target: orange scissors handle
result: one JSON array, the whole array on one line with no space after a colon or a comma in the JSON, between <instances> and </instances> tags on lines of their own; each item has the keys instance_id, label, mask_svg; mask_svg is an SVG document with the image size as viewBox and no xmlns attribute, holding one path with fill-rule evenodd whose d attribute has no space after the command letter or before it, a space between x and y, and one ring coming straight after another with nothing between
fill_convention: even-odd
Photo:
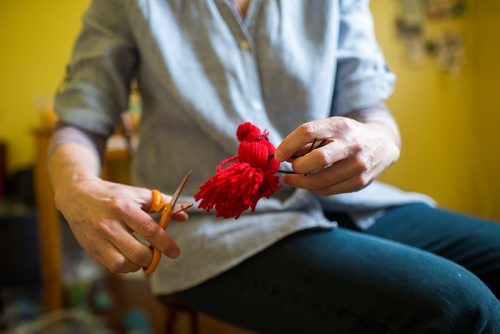
<instances>
[{"instance_id":1,"label":"orange scissors handle","mask_svg":"<svg viewBox=\"0 0 500 334\"><path fill-rule=\"evenodd\" d=\"M152 189L152 199L151 204L148 210L147 211L151 213L156 213L161 212L164 206L163 199L161 192L157 189Z\"/></svg>"},{"instance_id":2,"label":"orange scissors handle","mask_svg":"<svg viewBox=\"0 0 500 334\"><path fill-rule=\"evenodd\" d=\"M159 226L164 229L168 226L171 220L172 213L173 209L172 205L169 203L164 204L163 202L161 193L156 189L152 189L152 202L148 212L162 212L160 221ZM156 269L159 263L161 256L161 252L157 248L150 246L153 252L151 262L145 267L143 267L143 270L146 275L152 274Z\"/></svg>"},{"instance_id":3,"label":"orange scissors handle","mask_svg":"<svg viewBox=\"0 0 500 334\"><path fill-rule=\"evenodd\" d=\"M174 208L182 190L184 186L191 174L190 170L184 177L171 199L170 202L166 203L163 202L163 197L160 191L156 189L152 189L152 199L150 207L148 211L154 213L161 212L161 217L159 225L162 229L166 229L171 221L172 216ZM143 267L143 270L146 275L152 274L156 269L159 263L161 256L161 252L156 248L151 245L150 246L153 252L151 262L147 266Z\"/></svg>"}]
</instances>

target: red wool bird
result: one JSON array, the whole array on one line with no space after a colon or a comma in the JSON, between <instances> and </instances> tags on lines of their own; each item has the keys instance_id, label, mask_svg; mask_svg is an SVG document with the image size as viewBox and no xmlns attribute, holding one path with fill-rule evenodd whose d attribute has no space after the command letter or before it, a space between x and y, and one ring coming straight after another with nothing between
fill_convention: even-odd
<instances>
[{"instance_id":1,"label":"red wool bird","mask_svg":"<svg viewBox=\"0 0 500 334\"><path fill-rule=\"evenodd\" d=\"M229 218L233 217L237 219L243 211L250 209L254 211L258 201L263 197L269 197L280 187L279 177L275 174L278 170L280 163L273 158L275 150L274 145L267 139L268 131L263 133L253 123L247 122L239 125L236 135L240 143L238 155L222 161L217 167L215 175L202 185L194 197L196 201L201 200L199 207L208 211L215 208L217 217ZM232 162L228 167L224 166Z\"/></svg>"}]
</instances>

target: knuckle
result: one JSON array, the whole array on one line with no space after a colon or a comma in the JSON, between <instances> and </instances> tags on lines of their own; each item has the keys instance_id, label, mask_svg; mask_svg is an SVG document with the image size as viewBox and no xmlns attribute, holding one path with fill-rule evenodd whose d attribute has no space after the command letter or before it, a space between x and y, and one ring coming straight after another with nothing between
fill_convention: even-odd
<instances>
[{"instance_id":1,"label":"knuckle","mask_svg":"<svg viewBox=\"0 0 500 334\"><path fill-rule=\"evenodd\" d=\"M362 144L358 142L355 142L350 145L350 151L355 154L362 152L363 148L363 146Z\"/></svg>"},{"instance_id":2,"label":"knuckle","mask_svg":"<svg viewBox=\"0 0 500 334\"><path fill-rule=\"evenodd\" d=\"M353 183L354 189L352 190L357 190L362 188L363 186L363 182L362 178L356 178Z\"/></svg>"},{"instance_id":3,"label":"knuckle","mask_svg":"<svg viewBox=\"0 0 500 334\"><path fill-rule=\"evenodd\" d=\"M125 203L121 200L118 198L114 197L109 200L109 206L112 210L116 212L120 212L124 211Z\"/></svg>"},{"instance_id":4,"label":"knuckle","mask_svg":"<svg viewBox=\"0 0 500 334\"><path fill-rule=\"evenodd\" d=\"M109 205L112 211L118 214L122 214L130 212L131 208L130 202L125 199L121 198L114 197L109 200Z\"/></svg>"},{"instance_id":5,"label":"knuckle","mask_svg":"<svg viewBox=\"0 0 500 334\"><path fill-rule=\"evenodd\" d=\"M150 256L148 251L145 249L137 249L133 250L130 256L130 260L134 263L139 264L143 264L148 262L149 256Z\"/></svg>"},{"instance_id":6,"label":"knuckle","mask_svg":"<svg viewBox=\"0 0 500 334\"><path fill-rule=\"evenodd\" d=\"M369 170L369 165L367 161L363 157L359 156L354 160L356 170L361 172L365 172Z\"/></svg>"},{"instance_id":7,"label":"knuckle","mask_svg":"<svg viewBox=\"0 0 500 334\"><path fill-rule=\"evenodd\" d=\"M352 123L350 118L344 117L334 117L333 116L331 125L334 130L341 132L345 132L351 129L352 127Z\"/></svg>"},{"instance_id":8,"label":"knuckle","mask_svg":"<svg viewBox=\"0 0 500 334\"><path fill-rule=\"evenodd\" d=\"M369 181L368 177L363 174L362 174L355 178L354 183L355 188L358 190L362 188L363 188L368 185Z\"/></svg>"},{"instance_id":9,"label":"knuckle","mask_svg":"<svg viewBox=\"0 0 500 334\"><path fill-rule=\"evenodd\" d=\"M121 273L127 272L128 271L127 268L128 261L125 257L121 256L112 261L108 266L108 268L111 272L116 274Z\"/></svg>"},{"instance_id":10,"label":"knuckle","mask_svg":"<svg viewBox=\"0 0 500 334\"><path fill-rule=\"evenodd\" d=\"M332 163L330 155L326 150L315 150L315 158L317 162L320 166L325 167L331 164Z\"/></svg>"},{"instance_id":11,"label":"knuckle","mask_svg":"<svg viewBox=\"0 0 500 334\"><path fill-rule=\"evenodd\" d=\"M147 239L152 237L157 233L159 229L158 225L155 224L151 222L143 222L139 224L138 228L138 232L139 234Z\"/></svg>"},{"instance_id":12,"label":"knuckle","mask_svg":"<svg viewBox=\"0 0 500 334\"><path fill-rule=\"evenodd\" d=\"M110 230L109 226L110 222L110 221L106 219L101 219L103 220L99 220L95 225L95 227L98 233L99 233L102 235L108 235Z\"/></svg>"},{"instance_id":13,"label":"knuckle","mask_svg":"<svg viewBox=\"0 0 500 334\"><path fill-rule=\"evenodd\" d=\"M299 126L299 131L302 137L303 137L307 140L312 140L316 135L316 127L314 123L312 122L306 122L308 123L304 123Z\"/></svg>"}]
</instances>

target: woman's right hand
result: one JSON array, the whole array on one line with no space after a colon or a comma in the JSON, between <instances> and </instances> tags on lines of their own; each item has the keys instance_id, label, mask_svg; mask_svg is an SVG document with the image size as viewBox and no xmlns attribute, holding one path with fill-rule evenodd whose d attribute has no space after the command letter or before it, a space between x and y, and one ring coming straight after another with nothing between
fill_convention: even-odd
<instances>
[{"instance_id":1,"label":"woman's right hand","mask_svg":"<svg viewBox=\"0 0 500 334\"><path fill-rule=\"evenodd\" d=\"M134 232L149 242L161 252L169 257L174 258L179 256L179 247L171 237L155 221L146 211L150 207L152 198L151 190L143 188L119 184L105 181L94 175L88 175L65 183L65 187L55 192L56 207L68 222L73 233L80 244L93 258L113 272L118 273L134 272L149 264L152 257L152 252L150 248L137 240L132 234ZM182 211L173 216L174 220L184 221L189 217ZM164 203L170 200L169 196L164 195Z\"/></svg>"}]
</instances>

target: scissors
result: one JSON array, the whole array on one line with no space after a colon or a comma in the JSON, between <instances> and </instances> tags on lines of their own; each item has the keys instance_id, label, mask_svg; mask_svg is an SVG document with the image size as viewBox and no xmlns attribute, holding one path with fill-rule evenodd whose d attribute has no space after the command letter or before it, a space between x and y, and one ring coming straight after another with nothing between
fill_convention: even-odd
<instances>
[{"instance_id":1,"label":"scissors","mask_svg":"<svg viewBox=\"0 0 500 334\"><path fill-rule=\"evenodd\" d=\"M183 211L192 206L192 204L179 210L175 212L173 211L177 201L187 181L192 173L190 170L184 177L173 195L169 203L163 203L163 199L162 195L160 191L156 189L152 189L152 200L150 208L149 207L148 212L152 213L156 213L161 212L161 218L159 224L161 228L166 229L170 222L173 215L181 211ZM158 249L150 245L150 247L153 251L153 255L151 261L147 266L143 267L143 270L146 275L150 275L154 272L160 261L161 253Z\"/></svg>"}]
</instances>

